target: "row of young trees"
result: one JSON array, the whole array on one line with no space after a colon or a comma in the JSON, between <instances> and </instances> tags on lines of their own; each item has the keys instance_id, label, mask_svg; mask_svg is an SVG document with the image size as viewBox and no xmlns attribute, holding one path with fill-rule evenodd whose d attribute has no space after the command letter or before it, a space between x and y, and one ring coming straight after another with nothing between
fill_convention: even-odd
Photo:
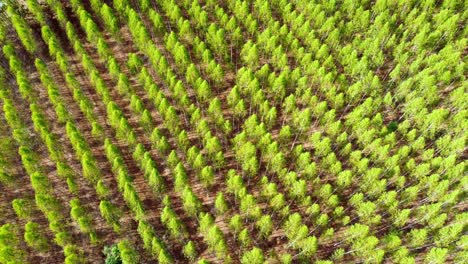
<instances>
[{"instance_id":1,"label":"row of young trees","mask_svg":"<svg viewBox=\"0 0 468 264\"><path fill-rule=\"evenodd\" d=\"M3 114L0 117L1 126L0 127L0 184L6 187L10 187L14 185L18 180L16 168L13 165L18 158L16 148L17 148L15 140L11 138L26 139L25 131L19 132L17 129L16 134L10 134L9 126L6 118ZM2 85L0 89L0 93L3 93L6 89L4 85L7 83L6 70L2 67L0 67L0 80L3 85ZM3 112L7 112L10 114L14 114L15 112L6 110L8 111ZM7 108L12 106L10 104L6 106L1 106ZM17 119L17 117L10 117L10 119Z\"/></svg>"},{"instance_id":2,"label":"row of young trees","mask_svg":"<svg viewBox=\"0 0 468 264\"><path fill-rule=\"evenodd\" d=\"M30 26L21 16L15 9L16 8L12 5L7 5L7 13L9 16L11 20L12 24L16 31L21 42L27 51L31 53L34 53L38 48L33 36L33 32Z\"/></svg>"}]
</instances>

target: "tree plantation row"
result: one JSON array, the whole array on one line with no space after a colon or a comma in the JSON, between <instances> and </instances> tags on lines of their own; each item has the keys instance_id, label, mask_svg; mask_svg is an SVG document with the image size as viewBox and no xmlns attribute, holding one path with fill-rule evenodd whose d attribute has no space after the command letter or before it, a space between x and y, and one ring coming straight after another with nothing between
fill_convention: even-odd
<instances>
[{"instance_id":1,"label":"tree plantation row","mask_svg":"<svg viewBox=\"0 0 468 264\"><path fill-rule=\"evenodd\" d=\"M368 0L311 1L297 0L179 0L70 0L7 1L2 7L0 73L0 263L260 263L468 263L466 192L467 76L465 62L468 32L466 26L468 10L464 1Z\"/></svg>"}]
</instances>

